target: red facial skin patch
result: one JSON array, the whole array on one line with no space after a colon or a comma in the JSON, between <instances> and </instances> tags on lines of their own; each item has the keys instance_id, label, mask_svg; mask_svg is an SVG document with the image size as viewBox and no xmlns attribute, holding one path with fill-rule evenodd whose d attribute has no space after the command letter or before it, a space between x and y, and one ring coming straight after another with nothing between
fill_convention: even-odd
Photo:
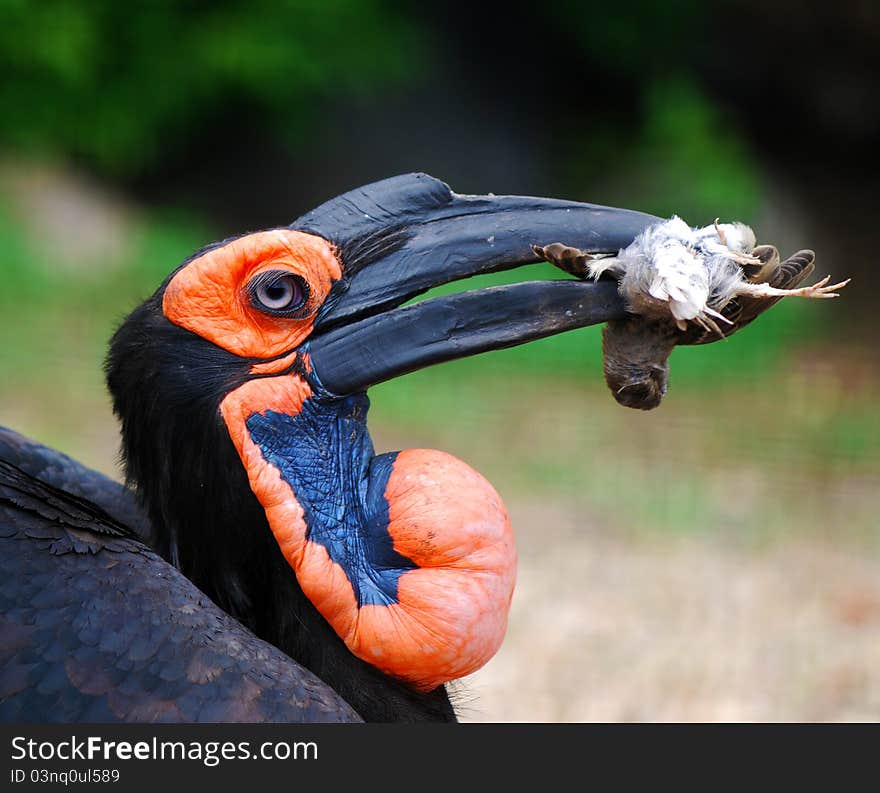
<instances>
[{"instance_id":1,"label":"red facial skin patch","mask_svg":"<svg viewBox=\"0 0 880 793\"><path fill-rule=\"evenodd\" d=\"M341 277L341 267L330 244L321 237L284 228L247 235L206 253L185 265L170 281L163 296L163 312L170 321L201 336L228 351L243 357L272 358L293 349L303 341L312 330L315 313L323 303L334 281ZM252 307L246 287L253 277L268 270L285 270L302 277L309 286L308 302L302 319L272 316Z\"/></svg>"},{"instance_id":2,"label":"red facial skin patch","mask_svg":"<svg viewBox=\"0 0 880 793\"><path fill-rule=\"evenodd\" d=\"M295 416L312 393L307 383L296 374L251 380L226 396L220 410L248 475L251 488L260 501L282 554L293 568L304 593L355 655L420 691L429 691L444 683L474 672L493 656L503 640L515 578L516 556L509 518L500 497L482 476L449 454L430 450L406 450L397 456L384 494L389 506L388 531L395 549L419 566L400 575L396 604L360 606L345 569L331 559L324 545L309 540L303 507L278 469L264 459L262 450L251 438L245 423L253 413L275 412Z\"/></svg>"},{"instance_id":3,"label":"red facial skin patch","mask_svg":"<svg viewBox=\"0 0 880 793\"><path fill-rule=\"evenodd\" d=\"M361 607L356 632L360 656L389 674L408 680L418 690L427 691L443 683L468 675L483 666L497 651L505 635L516 572L516 552L508 514L498 493L478 472L451 455L436 450L410 449L399 453L385 492L390 508L389 530L396 550L420 566L403 574L399 580L398 603L390 607L371 605ZM396 637L392 652L405 645L405 652L388 659L389 637Z\"/></svg>"}]
</instances>

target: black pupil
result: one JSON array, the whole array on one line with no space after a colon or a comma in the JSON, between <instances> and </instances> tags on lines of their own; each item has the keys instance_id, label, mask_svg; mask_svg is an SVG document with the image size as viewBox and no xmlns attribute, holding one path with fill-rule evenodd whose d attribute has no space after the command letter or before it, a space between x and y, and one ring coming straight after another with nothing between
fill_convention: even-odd
<instances>
[{"instance_id":1,"label":"black pupil","mask_svg":"<svg viewBox=\"0 0 880 793\"><path fill-rule=\"evenodd\" d=\"M266 292L270 300L277 301L285 298L288 294L289 288L286 284L280 282L276 282L267 287Z\"/></svg>"}]
</instances>

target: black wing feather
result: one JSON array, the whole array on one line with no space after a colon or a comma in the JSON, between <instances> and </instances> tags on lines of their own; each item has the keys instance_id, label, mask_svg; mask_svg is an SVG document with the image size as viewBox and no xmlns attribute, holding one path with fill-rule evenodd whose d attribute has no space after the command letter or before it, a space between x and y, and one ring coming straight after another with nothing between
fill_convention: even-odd
<instances>
[{"instance_id":1,"label":"black wing feather","mask_svg":"<svg viewBox=\"0 0 880 793\"><path fill-rule=\"evenodd\" d=\"M0 466L0 720L39 722L300 722L359 721L357 715L334 691L275 647L259 639L215 605L188 580L127 531L100 507L45 484L6 462Z\"/></svg>"},{"instance_id":2,"label":"black wing feather","mask_svg":"<svg viewBox=\"0 0 880 793\"><path fill-rule=\"evenodd\" d=\"M151 524L133 492L123 485L56 450L38 443L10 429L0 426L0 460L8 462L42 482L99 506L117 521L130 529L148 545L152 545L153 535Z\"/></svg>"}]
</instances>

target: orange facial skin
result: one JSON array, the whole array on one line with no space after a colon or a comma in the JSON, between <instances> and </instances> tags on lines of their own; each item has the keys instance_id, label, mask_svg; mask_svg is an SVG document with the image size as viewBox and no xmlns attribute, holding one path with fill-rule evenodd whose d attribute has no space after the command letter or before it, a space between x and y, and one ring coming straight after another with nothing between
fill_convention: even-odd
<instances>
[{"instance_id":1,"label":"orange facial skin","mask_svg":"<svg viewBox=\"0 0 880 793\"><path fill-rule=\"evenodd\" d=\"M250 368L249 372L254 375L271 374L278 374L291 368L298 359L299 353L295 351L278 358L264 362L253 364Z\"/></svg>"},{"instance_id":2,"label":"orange facial skin","mask_svg":"<svg viewBox=\"0 0 880 793\"><path fill-rule=\"evenodd\" d=\"M311 333L315 313L324 301L334 281L341 277L341 266L329 242L317 236L285 228L247 235L206 253L186 265L168 282L163 299L163 312L170 321L199 335L226 350L242 357L272 358L294 349ZM255 309L250 302L245 286L255 275L270 270L286 270L305 279L310 288L309 301L303 320L272 316Z\"/></svg>"},{"instance_id":3,"label":"orange facial skin","mask_svg":"<svg viewBox=\"0 0 880 793\"><path fill-rule=\"evenodd\" d=\"M384 524L394 549L409 565L396 580L396 591L387 603L359 602L351 571L332 558L327 546L310 537L309 515L321 514L320 504L305 502L264 448L255 441L247 422L255 417L298 417L307 405L318 405L334 419L334 404L312 390L308 346L297 349L311 334L315 314L342 270L330 244L314 235L282 229L252 234L205 253L182 268L169 282L162 301L166 318L242 358L261 359L248 368L253 378L226 395L220 406L221 416L247 473L250 486L263 508L282 555L295 571L301 589L355 655L422 692L475 671L496 652L504 636L515 578L516 556L510 522L500 497L485 479L461 461L441 452L417 449L398 453L384 487L385 515L365 514L365 522ZM300 318L276 317L252 306L246 286L255 275L268 270L287 270L305 279L309 288L308 306ZM347 478L328 484L348 500L360 497ZM373 509L372 505L346 500L347 514L361 514ZM319 466L315 461L299 461L285 448L285 466ZM368 579L382 572L368 567L356 571ZM345 449L329 447L328 455L346 457ZM357 477L371 476L368 459ZM372 542L364 527L364 533L356 545ZM349 437L340 432L338 441L343 446ZM311 477L322 475L322 470L309 470Z\"/></svg>"}]
</instances>

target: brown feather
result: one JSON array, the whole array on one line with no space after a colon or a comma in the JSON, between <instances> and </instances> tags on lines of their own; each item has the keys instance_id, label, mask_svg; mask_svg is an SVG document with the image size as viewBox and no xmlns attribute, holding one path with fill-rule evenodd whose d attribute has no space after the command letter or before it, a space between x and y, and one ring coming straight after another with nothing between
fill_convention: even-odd
<instances>
[{"instance_id":1,"label":"brown feather","mask_svg":"<svg viewBox=\"0 0 880 793\"><path fill-rule=\"evenodd\" d=\"M536 255L563 270L581 279L586 279L590 276L589 263L596 257L575 247L568 246L559 242L544 246L532 245L532 250Z\"/></svg>"}]
</instances>

